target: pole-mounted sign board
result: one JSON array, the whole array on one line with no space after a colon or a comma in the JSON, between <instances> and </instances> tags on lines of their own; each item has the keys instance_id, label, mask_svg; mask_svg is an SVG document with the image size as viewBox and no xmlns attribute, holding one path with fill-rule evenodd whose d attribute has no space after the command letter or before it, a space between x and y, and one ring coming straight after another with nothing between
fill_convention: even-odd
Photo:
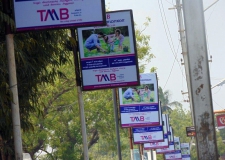
<instances>
[{"instance_id":1,"label":"pole-mounted sign board","mask_svg":"<svg viewBox=\"0 0 225 160\"><path fill-rule=\"evenodd\" d=\"M27 31L36 30L62 28L74 27L104 25L106 24L105 9L105 0L97 0L93 1L87 0L14 0L14 10L16 27L16 31L20 32L21 31Z\"/></svg>"},{"instance_id":2,"label":"pole-mounted sign board","mask_svg":"<svg viewBox=\"0 0 225 160\"><path fill-rule=\"evenodd\" d=\"M139 77L138 62L137 57L136 42L134 28L134 24L132 10L125 10L121 11L107 12L106 15L107 26L87 27L77 28L79 42L80 62L82 77L82 90L95 90L102 89L123 87L130 86L136 86L140 84Z\"/></svg>"}]
</instances>

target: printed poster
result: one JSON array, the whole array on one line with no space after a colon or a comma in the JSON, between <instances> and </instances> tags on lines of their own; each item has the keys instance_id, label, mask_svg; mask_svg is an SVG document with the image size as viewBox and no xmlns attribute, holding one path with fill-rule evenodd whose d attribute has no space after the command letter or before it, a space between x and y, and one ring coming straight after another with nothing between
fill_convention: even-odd
<instances>
[{"instance_id":1,"label":"printed poster","mask_svg":"<svg viewBox=\"0 0 225 160\"><path fill-rule=\"evenodd\" d=\"M225 114L220 114L222 115L217 115L216 117L218 129L220 129L225 128Z\"/></svg>"},{"instance_id":2,"label":"printed poster","mask_svg":"<svg viewBox=\"0 0 225 160\"><path fill-rule=\"evenodd\" d=\"M105 0L97 0L93 1L85 0L14 0L14 11L16 27L16 31L26 31L46 29L75 27L86 26L94 26L99 25L97 26L105 25L106 20L105 13Z\"/></svg>"},{"instance_id":3,"label":"printed poster","mask_svg":"<svg viewBox=\"0 0 225 160\"><path fill-rule=\"evenodd\" d=\"M155 73L148 73L144 74L140 74L140 78L141 84L140 86L119 88L120 105L121 121L121 126L124 127L132 127L151 126L157 126L161 125L160 122L161 114L159 111L160 105L159 107L158 98L158 90L157 77Z\"/></svg>"},{"instance_id":4,"label":"printed poster","mask_svg":"<svg viewBox=\"0 0 225 160\"><path fill-rule=\"evenodd\" d=\"M148 143L144 143L144 150L157 149L161 149L170 147L169 146L168 135L165 135L164 133L164 141L162 142L158 142Z\"/></svg>"},{"instance_id":5,"label":"printed poster","mask_svg":"<svg viewBox=\"0 0 225 160\"><path fill-rule=\"evenodd\" d=\"M191 160L190 151L190 147L189 143L181 143L181 148L182 160Z\"/></svg>"},{"instance_id":6,"label":"printed poster","mask_svg":"<svg viewBox=\"0 0 225 160\"><path fill-rule=\"evenodd\" d=\"M164 141L163 132L163 127L161 126L154 126L150 127L144 127L136 128L132 128L133 134L133 136L134 144L138 144L150 142L160 142Z\"/></svg>"},{"instance_id":7,"label":"printed poster","mask_svg":"<svg viewBox=\"0 0 225 160\"><path fill-rule=\"evenodd\" d=\"M133 20L132 10L125 10L123 11L107 12L106 15L107 26L89 27L83 27L77 29L79 42L80 62L82 77L82 88L84 91L89 90L95 90L102 89L123 87L140 85L137 55L136 42L134 31L134 27Z\"/></svg>"}]
</instances>

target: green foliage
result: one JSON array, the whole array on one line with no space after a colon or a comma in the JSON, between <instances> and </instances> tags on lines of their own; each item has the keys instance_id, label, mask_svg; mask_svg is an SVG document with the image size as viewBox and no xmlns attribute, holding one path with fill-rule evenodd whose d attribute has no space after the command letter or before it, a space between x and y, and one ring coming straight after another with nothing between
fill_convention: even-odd
<instances>
[{"instance_id":1,"label":"green foliage","mask_svg":"<svg viewBox=\"0 0 225 160\"><path fill-rule=\"evenodd\" d=\"M144 32L149 25L150 21L150 18L148 17L147 16L146 21L142 26L142 28L138 28L136 24L135 25L135 31L136 41L136 45L138 49L139 68L140 72L143 72L147 64L154 58L155 58L154 54L150 53L151 49L150 45L149 47L150 36L145 34L144 33Z\"/></svg>"},{"instance_id":2,"label":"green foliage","mask_svg":"<svg viewBox=\"0 0 225 160\"><path fill-rule=\"evenodd\" d=\"M60 30L56 31L44 31L23 33L14 35L14 43L17 77L17 81L20 111L21 125L22 129L26 131L33 128L32 123L30 119L30 115L35 112L39 112L38 103L38 90L37 86L41 84L49 83L53 83L56 76L62 76L62 72L58 70L58 67L68 62L69 52L65 50L65 42L68 37L66 30ZM1 50L0 59L0 115L1 119L0 126L0 135L3 140L3 144L4 148L11 148L11 151L13 150L12 121L11 110L10 103L12 99L12 93L10 92L9 79L8 80L9 75L7 67L7 56L6 51L5 32L4 27L0 27L0 37L4 37L0 42L0 52ZM13 154L9 149L4 153L9 154ZM4 19L0 22L0 26L4 26ZM0 0L0 5L2 2ZM2 10L1 15L2 17Z\"/></svg>"},{"instance_id":3,"label":"green foliage","mask_svg":"<svg viewBox=\"0 0 225 160\"><path fill-rule=\"evenodd\" d=\"M73 63L70 62L72 53L67 51L65 47L69 38L67 30L60 29L51 31L39 31L14 34L14 42L16 62L20 109L21 125L23 132L23 141L24 151L30 153L33 158L36 158L36 153L40 150L47 154L38 156L44 159L82 159L82 143L81 130L77 97L75 83ZM101 90L103 91L84 92L84 97L85 111L89 148L92 148L98 141L100 137L104 140L108 141L109 145L108 149L114 152L116 151L115 144L115 131L111 90ZM12 94L10 91L7 66L7 60L5 34L5 23L10 26L13 32L15 28L12 13L6 14L3 10L2 0L0 0L0 92L0 150L6 155L12 155L11 158L13 159L14 150L13 143L12 121L10 105ZM154 57L150 52L150 48L149 43L150 37L145 35L140 31L136 29L137 39L138 54L140 61L149 60ZM8 1L10 4L10 10L13 10L12 1ZM121 135L126 136L126 131L121 130ZM143 71L145 65L141 65L139 70ZM127 143L121 147L127 149ZM74 41L71 37L69 41ZM149 24L145 23L146 27Z\"/></svg>"}]
</instances>

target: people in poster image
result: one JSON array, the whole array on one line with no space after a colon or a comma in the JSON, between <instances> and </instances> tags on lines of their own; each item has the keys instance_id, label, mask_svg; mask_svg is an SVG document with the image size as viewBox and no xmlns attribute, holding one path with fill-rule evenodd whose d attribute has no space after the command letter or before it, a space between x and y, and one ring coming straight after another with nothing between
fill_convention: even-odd
<instances>
[{"instance_id":1,"label":"people in poster image","mask_svg":"<svg viewBox=\"0 0 225 160\"><path fill-rule=\"evenodd\" d=\"M114 34L112 35L103 35L103 38L105 42L108 46L108 51L110 52L114 52L114 48L115 38Z\"/></svg>"},{"instance_id":2,"label":"people in poster image","mask_svg":"<svg viewBox=\"0 0 225 160\"><path fill-rule=\"evenodd\" d=\"M123 97L127 100L131 99L132 101L136 100L134 98L134 92L136 91L137 93L137 89L136 88L132 89L133 88L129 88L123 93Z\"/></svg>"},{"instance_id":3,"label":"people in poster image","mask_svg":"<svg viewBox=\"0 0 225 160\"><path fill-rule=\"evenodd\" d=\"M84 44L86 48L90 51L96 49L98 50L96 51L100 51L105 52L105 51L101 46L99 38L102 38L104 34L101 32L97 33L99 34L92 34L86 39L85 44Z\"/></svg>"},{"instance_id":4,"label":"people in poster image","mask_svg":"<svg viewBox=\"0 0 225 160\"><path fill-rule=\"evenodd\" d=\"M82 33L84 50L83 51L84 57L85 57L108 56L118 54L129 54L131 51L130 46L131 44L129 36L128 26L122 26L118 27L114 27L110 28L111 27L96 29L83 30Z\"/></svg>"},{"instance_id":5,"label":"people in poster image","mask_svg":"<svg viewBox=\"0 0 225 160\"><path fill-rule=\"evenodd\" d=\"M135 88L124 88L122 89L123 99L123 104L140 103L145 103L154 102L154 85L152 84L148 84L146 85L142 85ZM128 97L132 97L133 98L128 98Z\"/></svg>"},{"instance_id":6,"label":"people in poster image","mask_svg":"<svg viewBox=\"0 0 225 160\"><path fill-rule=\"evenodd\" d=\"M189 155L190 153L189 148L187 147L183 148L181 148L181 151L182 155Z\"/></svg>"},{"instance_id":7,"label":"people in poster image","mask_svg":"<svg viewBox=\"0 0 225 160\"><path fill-rule=\"evenodd\" d=\"M123 50L123 46L124 36L122 35L120 30L118 29L116 29L115 33L115 37L118 39L119 43L118 48L119 50Z\"/></svg>"}]
</instances>

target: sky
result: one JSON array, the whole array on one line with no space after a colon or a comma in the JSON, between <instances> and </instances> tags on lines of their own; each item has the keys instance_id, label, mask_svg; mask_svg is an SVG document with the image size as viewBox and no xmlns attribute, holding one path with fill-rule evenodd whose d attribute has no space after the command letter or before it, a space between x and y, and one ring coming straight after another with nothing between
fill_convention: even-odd
<instances>
[{"instance_id":1,"label":"sky","mask_svg":"<svg viewBox=\"0 0 225 160\"><path fill-rule=\"evenodd\" d=\"M181 59L183 59L181 48L177 15L176 9L168 9L174 7L176 0L105 0L105 2L110 11L132 9L134 20L137 24L136 29L143 29L143 24L146 20L146 17L150 17L151 21L149 27L143 32L151 37L149 44L151 47L151 52L156 56L146 67L145 73L149 73L150 67L157 67L158 84L164 91L168 90L171 94L170 102L177 101L181 103L187 109L189 109L189 103L184 101L188 100L188 94L182 94L180 91L187 92L187 86L184 65L181 65ZM224 61L225 57L225 12L224 8L225 4L225 0L220 0L216 2L218 0L203 0L204 8L209 8L204 12L205 20L206 36L208 51L208 59L213 61L209 63L211 86L214 86L221 82L221 80L225 79L225 65ZM224 97L225 93L225 83L224 85L213 88L212 91L213 106L214 110L221 110L225 109L225 101ZM212 5L215 1L216 3Z\"/></svg>"}]
</instances>

